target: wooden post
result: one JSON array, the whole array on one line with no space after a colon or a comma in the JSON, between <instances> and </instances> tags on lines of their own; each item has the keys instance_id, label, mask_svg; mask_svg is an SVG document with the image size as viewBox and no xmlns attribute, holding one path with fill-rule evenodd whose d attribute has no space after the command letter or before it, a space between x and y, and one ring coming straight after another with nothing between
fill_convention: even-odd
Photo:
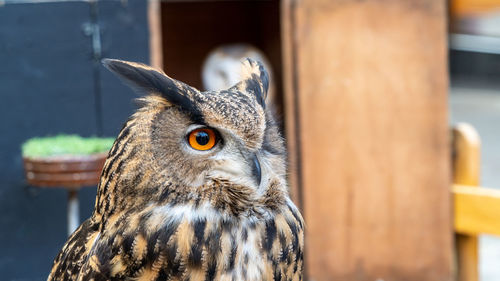
<instances>
[{"instance_id":1,"label":"wooden post","mask_svg":"<svg viewBox=\"0 0 500 281\"><path fill-rule=\"evenodd\" d=\"M468 236L474 236L482 234L493 235L500 236L500 190L492 188L464 185L459 185L455 184L452 188L454 203L454 227L456 233L465 234Z\"/></svg>"},{"instance_id":2,"label":"wooden post","mask_svg":"<svg viewBox=\"0 0 500 281\"><path fill-rule=\"evenodd\" d=\"M283 0L283 22L285 81L285 110L288 142L294 167L299 167L299 177L294 179L303 197L302 209L306 222L306 260L308 280L332 280L439 281L452 280L452 227L450 187L451 182L449 153L450 149L447 116L447 59L446 4L444 0L386 1L377 0L355 1L331 0Z\"/></svg>"},{"instance_id":3,"label":"wooden post","mask_svg":"<svg viewBox=\"0 0 500 281\"><path fill-rule=\"evenodd\" d=\"M456 184L475 186L479 186L480 170L480 140L479 136L473 127L468 124L462 123L452 129L453 139L453 183ZM478 271L478 241L477 236L470 234L457 233L455 236L456 250L456 267L457 281L477 281L479 276Z\"/></svg>"},{"instance_id":4,"label":"wooden post","mask_svg":"<svg viewBox=\"0 0 500 281\"><path fill-rule=\"evenodd\" d=\"M150 37L149 43L150 53L150 65L156 68L163 69L163 48L162 44L161 11L161 5L160 0L148 0L148 21Z\"/></svg>"},{"instance_id":5,"label":"wooden post","mask_svg":"<svg viewBox=\"0 0 500 281\"><path fill-rule=\"evenodd\" d=\"M291 12L295 10L295 0L283 0L281 3L281 31L283 66L283 100L285 119L285 129L288 153L288 180L291 198L300 209L303 209L301 182L300 155L300 120L298 117L298 98L296 60L296 55L295 36L294 32L295 28L295 13Z\"/></svg>"}]
</instances>

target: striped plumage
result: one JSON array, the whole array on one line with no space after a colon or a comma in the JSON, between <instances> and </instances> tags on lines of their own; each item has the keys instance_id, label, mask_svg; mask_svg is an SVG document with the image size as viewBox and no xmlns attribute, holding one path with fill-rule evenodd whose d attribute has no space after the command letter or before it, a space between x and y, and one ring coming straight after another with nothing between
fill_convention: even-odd
<instances>
[{"instance_id":1,"label":"striped plumage","mask_svg":"<svg viewBox=\"0 0 500 281\"><path fill-rule=\"evenodd\" d=\"M100 181L94 212L72 235L55 260L48 280L301 280L303 263L303 223L301 215L288 196L286 181L285 149L274 120L264 101L268 85L268 76L260 64L249 59L243 63L247 74L242 82L227 90L218 92L202 92L168 77L160 71L139 64L115 60L106 60L104 64L133 87L149 95L141 99L142 106L126 122L109 153ZM201 128L217 132L217 142L211 149L204 151L193 149L188 135ZM206 135L196 135L195 140L205 145Z\"/></svg>"}]
</instances>

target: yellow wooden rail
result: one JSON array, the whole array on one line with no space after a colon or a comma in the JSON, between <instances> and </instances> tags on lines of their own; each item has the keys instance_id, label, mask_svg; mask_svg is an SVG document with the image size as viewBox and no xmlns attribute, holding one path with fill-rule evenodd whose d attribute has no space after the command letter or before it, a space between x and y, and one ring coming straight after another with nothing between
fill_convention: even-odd
<instances>
[{"instance_id":1,"label":"yellow wooden rail","mask_svg":"<svg viewBox=\"0 0 500 281\"><path fill-rule=\"evenodd\" d=\"M452 146L453 156L453 183L452 190L454 206L454 227L456 234L456 272L458 281L476 281L479 279L478 270L478 250L477 235L484 234L500 235L500 190L479 187L480 169L480 139L477 133L473 127L467 124L462 123L453 128Z\"/></svg>"},{"instance_id":2,"label":"yellow wooden rail","mask_svg":"<svg viewBox=\"0 0 500 281\"><path fill-rule=\"evenodd\" d=\"M454 199L454 219L455 231L462 234L469 235L487 234L500 235L500 190L485 188L480 188L471 186L455 185L452 188Z\"/></svg>"},{"instance_id":3,"label":"yellow wooden rail","mask_svg":"<svg viewBox=\"0 0 500 281\"><path fill-rule=\"evenodd\" d=\"M479 188L473 186L479 186L480 162L480 140L479 136L474 128L468 124L462 123L454 127L452 131L453 175L453 184L468 185L470 190ZM455 236L456 262L456 269L457 281L478 281L478 242L476 234L475 236L476 231L472 231L471 233L467 232L462 233L458 232ZM455 193L457 189L453 187L453 193L455 194L454 211L455 223L464 221L464 211L467 212L468 208L469 196L465 196L463 192Z\"/></svg>"}]
</instances>

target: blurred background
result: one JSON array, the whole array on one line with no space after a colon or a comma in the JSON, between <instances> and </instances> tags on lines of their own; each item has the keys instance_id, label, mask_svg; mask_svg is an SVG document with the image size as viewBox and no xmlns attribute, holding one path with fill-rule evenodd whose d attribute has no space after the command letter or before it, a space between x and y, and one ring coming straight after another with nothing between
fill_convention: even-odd
<instances>
[{"instance_id":1,"label":"blurred background","mask_svg":"<svg viewBox=\"0 0 500 281\"><path fill-rule=\"evenodd\" d=\"M85 137L94 136L116 136L124 122L134 109L133 100L136 96L100 66L101 57L126 58L134 61L149 62L149 37L147 11L147 1L101 1L93 3L86 1L0 1L0 95L3 99L0 103L2 137L0 143L0 241L4 246L0 252L0 280L46 280L53 260L67 238L66 213L68 192L61 188L39 188L28 185L24 176L20 145L30 137L62 134L78 134ZM94 203L96 187L86 187L79 192L81 220L90 217Z\"/></svg>"},{"instance_id":2,"label":"blurred background","mask_svg":"<svg viewBox=\"0 0 500 281\"><path fill-rule=\"evenodd\" d=\"M482 146L481 186L500 188L500 62L500 1L482 0L456 0L450 2L449 39L450 96L449 100L450 112L450 124L455 124L459 122L468 122L476 128L481 138ZM500 239L492 236L482 235L479 240L480 280L491 281L500 279Z\"/></svg>"},{"instance_id":3,"label":"blurred background","mask_svg":"<svg viewBox=\"0 0 500 281\"><path fill-rule=\"evenodd\" d=\"M238 56L246 56L250 51L260 53L273 72L275 99L280 115L285 119L287 112L286 92L287 66L298 62L287 62L287 43L287 36L283 34L301 24L302 17L292 18L290 26L284 26L288 8L295 9L294 2L273 0L255 1L174 1L104 0L100 1L28 0L0 0L0 121L0 234L0 280L45 280L54 258L66 240L67 191L61 188L40 188L28 185L24 176L20 145L30 137L63 134L115 137L123 123L134 110L133 99L137 96L103 68L100 63L101 58L117 58L145 63L164 68L167 74L200 88L207 87L202 72L205 60L214 52L234 53L234 49L227 50L223 46L237 44ZM481 185L500 188L500 1L486 0L453 0L448 2L440 19L447 27L448 76L449 80L448 102L449 126L459 122L468 122L476 128L482 140ZM500 281L500 239L490 236L481 236L479 251L479 275L481 281ZM96 187L83 187L79 193L81 221L90 216L94 203ZM302 200L300 177L292 191L297 200ZM345 280L337 276L320 280ZM389 9L393 2L389 1L381 7ZM359 275L356 280L372 280ZM385 1L370 1L378 4ZM415 9L422 9L418 4Z\"/></svg>"}]
</instances>

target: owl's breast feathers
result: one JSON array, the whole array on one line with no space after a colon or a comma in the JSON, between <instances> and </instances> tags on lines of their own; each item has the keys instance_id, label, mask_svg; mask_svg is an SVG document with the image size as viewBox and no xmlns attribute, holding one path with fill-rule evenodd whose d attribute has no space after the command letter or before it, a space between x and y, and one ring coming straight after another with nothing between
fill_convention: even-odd
<instances>
[{"instance_id":1,"label":"owl's breast feathers","mask_svg":"<svg viewBox=\"0 0 500 281\"><path fill-rule=\"evenodd\" d=\"M122 280L129 279L137 280L301 280L303 263L303 223L300 213L288 199L278 212L269 212L263 215L253 215L238 218L222 214L210 204L169 204L162 206L150 206L136 213L118 214L108 224L107 228L99 234L99 227L89 219L72 235L55 261L49 280Z\"/></svg>"}]
</instances>

